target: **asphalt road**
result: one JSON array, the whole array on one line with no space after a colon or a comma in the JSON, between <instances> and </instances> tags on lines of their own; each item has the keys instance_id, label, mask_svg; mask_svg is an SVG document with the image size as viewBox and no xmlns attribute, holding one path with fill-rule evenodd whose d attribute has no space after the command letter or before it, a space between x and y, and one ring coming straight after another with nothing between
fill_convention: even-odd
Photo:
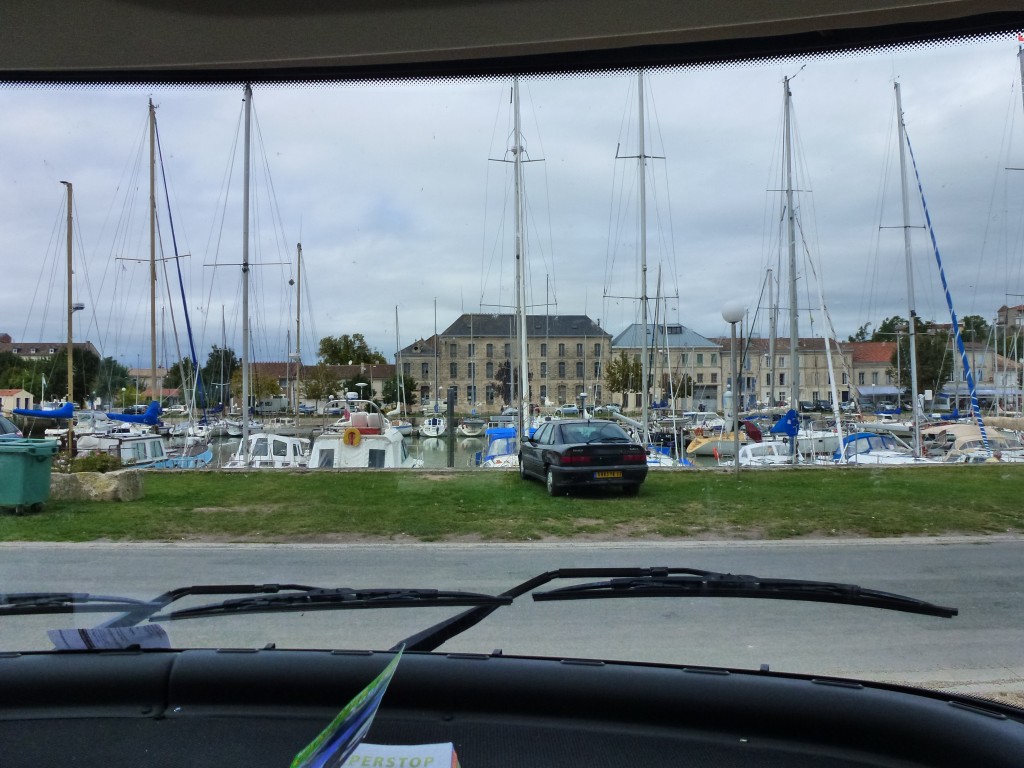
<instances>
[{"instance_id":1,"label":"asphalt road","mask_svg":"<svg viewBox=\"0 0 1024 768\"><path fill-rule=\"evenodd\" d=\"M760 542L453 544L250 545L138 544L0 544L0 592L71 591L150 598L176 586L211 583L295 583L323 586L384 587L428 587L497 593L542 572L561 567L669 565L768 576L850 582L959 608L958 617L945 619L858 607L748 599L645 599L536 603L523 598L442 647L450 651L632 659L704 665L795 671L910 682L976 693L1024 692L1024 537ZM385 648L450 614L450 610L416 609L338 611L166 622L173 645L211 647L277 647ZM98 624L105 616L13 617L0 622L0 650L50 648L45 629Z\"/></svg>"}]
</instances>

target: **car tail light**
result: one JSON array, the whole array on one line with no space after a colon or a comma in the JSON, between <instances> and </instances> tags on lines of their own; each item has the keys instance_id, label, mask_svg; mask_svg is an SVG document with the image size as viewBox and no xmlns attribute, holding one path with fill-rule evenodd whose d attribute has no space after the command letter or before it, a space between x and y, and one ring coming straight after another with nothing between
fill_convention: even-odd
<instances>
[{"instance_id":1,"label":"car tail light","mask_svg":"<svg viewBox=\"0 0 1024 768\"><path fill-rule=\"evenodd\" d=\"M646 452L635 450L623 454L621 461L627 464L642 464L646 463Z\"/></svg>"},{"instance_id":2,"label":"car tail light","mask_svg":"<svg viewBox=\"0 0 1024 768\"><path fill-rule=\"evenodd\" d=\"M560 464L565 465L584 465L591 464L593 459L591 455L587 454L582 448L575 448L567 451L561 458Z\"/></svg>"}]
</instances>

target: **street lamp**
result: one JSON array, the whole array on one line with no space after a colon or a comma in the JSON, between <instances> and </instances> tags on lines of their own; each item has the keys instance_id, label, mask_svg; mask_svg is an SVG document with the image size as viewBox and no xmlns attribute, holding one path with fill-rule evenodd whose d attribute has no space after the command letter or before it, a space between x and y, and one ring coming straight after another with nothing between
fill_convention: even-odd
<instances>
[{"instance_id":1,"label":"street lamp","mask_svg":"<svg viewBox=\"0 0 1024 768\"><path fill-rule=\"evenodd\" d=\"M359 388L360 398L360 400L364 399L363 396L363 388L367 386L367 384L363 382L359 382L355 385Z\"/></svg>"},{"instance_id":2,"label":"street lamp","mask_svg":"<svg viewBox=\"0 0 1024 768\"><path fill-rule=\"evenodd\" d=\"M746 312L744 305L738 301L729 301L722 307L722 318L730 324L731 330L730 360L731 370L731 381L732 395L730 399L730 404L732 412L733 450L736 471L737 475L739 471L739 459L738 455L739 445L738 428L739 424L738 417L738 410L736 402L737 382L736 347L736 324L742 320Z\"/></svg>"}]
</instances>

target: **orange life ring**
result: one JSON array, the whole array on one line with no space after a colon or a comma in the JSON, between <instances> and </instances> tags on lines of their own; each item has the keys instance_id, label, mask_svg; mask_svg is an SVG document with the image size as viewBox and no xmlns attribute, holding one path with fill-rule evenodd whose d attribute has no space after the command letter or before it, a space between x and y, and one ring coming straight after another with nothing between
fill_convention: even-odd
<instances>
[{"instance_id":1,"label":"orange life ring","mask_svg":"<svg viewBox=\"0 0 1024 768\"><path fill-rule=\"evenodd\" d=\"M358 428L354 427L348 427L345 431L343 437L343 443L348 446L355 447L359 446L361 439L361 434Z\"/></svg>"},{"instance_id":2,"label":"orange life ring","mask_svg":"<svg viewBox=\"0 0 1024 768\"><path fill-rule=\"evenodd\" d=\"M703 437L704 433L704 431L702 427L698 427L695 429L695 433L697 437Z\"/></svg>"}]
</instances>

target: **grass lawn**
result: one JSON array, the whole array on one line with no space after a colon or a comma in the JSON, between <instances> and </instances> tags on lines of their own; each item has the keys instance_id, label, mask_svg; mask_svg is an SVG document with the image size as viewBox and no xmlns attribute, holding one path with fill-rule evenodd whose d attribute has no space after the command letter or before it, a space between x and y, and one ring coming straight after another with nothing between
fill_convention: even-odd
<instances>
[{"instance_id":1,"label":"grass lawn","mask_svg":"<svg viewBox=\"0 0 1024 768\"><path fill-rule=\"evenodd\" d=\"M622 497L615 491L550 498L540 483L521 481L516 473L500 471L232 472L145 473L143 499L123 503L48 501L41 513L22 516L0 513L0 541L321 541L413 539L428 541L447 540L520 541L587 536L610 539L653 538L785 538L807 536L867 536L1016 533L1024 531L1024 465L991 464L900 468L820 468L748 471L651 471L637 498Z\"/></svg>"}]
</instances>

